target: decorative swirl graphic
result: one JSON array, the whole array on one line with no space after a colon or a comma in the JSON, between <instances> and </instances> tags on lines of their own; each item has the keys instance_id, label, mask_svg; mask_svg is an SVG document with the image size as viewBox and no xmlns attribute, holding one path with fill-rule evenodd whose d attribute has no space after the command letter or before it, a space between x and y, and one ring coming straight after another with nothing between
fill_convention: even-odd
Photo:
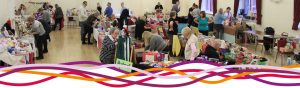
<instances>
[{"instance_id":1,"label":"decorative swirl graphic","mask_svg":"<svg viewBox=\"0 0 300 88\"><path fill-rule=\"evenodd\" d=\"M98 62L84 61L75 62L63 63L59 65L27 65L11 67L0 67L0 70L5 73L0 74L0 79L4 77L9 75L13 75L16 73L21 73L38 75L49 76L45 78L42 78L33 82L19 83L0 81L0 84L4 85L13 86L29 86L43 83L44 82L49 81L58 77L94 82L110 87L126 87L134 85L138 85L152 87L180 87L190 85L195 83L200 82L208 84L219 84L231 80L241 80L250 79L267 84L275 86L300 86L300 82L292 83L283 83L275 82L263 79L261 78L271 77L291 79L300 79L300 71L294 68L300 68L300 65L297 65L285 67L261 66L251 65L244 65L222 66L214 63L208 62L199 61L187 62L183 62L175 64L166 68L154 68L143 70L136 68L127 66L119 65L104 65ZM156 79L183 79L186 78L192 79L190 81L176 84L159 84L149 83L147 82ZM96 73L87 71L85 70L91 70L100 69L103 68L108 68L111 70L124 74L119 76L114 77L103 74ZM199 68L191 68L180 70L176 70L175 67L186 66L191 64L208 65L214 66L216 68L206 69L206 70ZM129 73L122 70L118 69L118 67L122 67L129 68L138 72ZM63 73L54 73L38 71L33 70L52 70L63 71ZM206 80L209 78L217 76L224 78L216 81ZM141 78L136 81L128 80L124 78L134 77L133 76ZM121 82L124 84L113 84L107 82L112 80ZM94 67L81 67L76 65L83 65L81 64L92 65ZM248 68L250 69L239 70L231 68ZM200 77L195 77L203 74L207 74ZM181 76L169 76L175 74L179 75ZM223 72L216 72L220 70L224 70ZM191 72L193 74L187 74ZM236 75L232 75L233 72ZM160 73L163 71L165 73ZM261 74L254 74L259 73Z\"/></svg>"}]
</instances>

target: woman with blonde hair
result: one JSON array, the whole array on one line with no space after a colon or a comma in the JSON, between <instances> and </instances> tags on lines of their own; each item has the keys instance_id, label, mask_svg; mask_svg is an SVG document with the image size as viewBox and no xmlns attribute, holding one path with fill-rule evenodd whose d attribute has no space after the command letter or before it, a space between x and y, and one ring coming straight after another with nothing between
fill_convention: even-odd
<instances>
[{"instance_id":1,"label":"woman with blonde hair","mask_svg":"<svg viewBox=\"0 0 300 88\"><path fill-rule=\"evenodd\" d=\"M185 59L188 60L193 60L199 55L200 51L199 47L198 46L198 39L191 29L187 27L183 29L183 35L185 40L187 40L184 52L185 56Z\"/></svg>"}]
</instances>

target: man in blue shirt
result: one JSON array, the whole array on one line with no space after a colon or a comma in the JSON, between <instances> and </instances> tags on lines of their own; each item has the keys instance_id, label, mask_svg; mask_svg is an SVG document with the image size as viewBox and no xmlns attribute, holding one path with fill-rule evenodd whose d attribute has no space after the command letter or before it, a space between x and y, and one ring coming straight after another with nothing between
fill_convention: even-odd
<instances>
[{"instance_id":1,"label":"man in blue shirt","mask_svg":"<svg viewBox=\"0 0 300 88\"><path fill-rule=\"evenodd\" d=\"M107 8L106 8L104 13L107 17L111 17L113 13L113 8L112 10L111 3L109 1L107 4Z\"/></svg>"},{"instance_id":2,"label":"man in blue shirt","mask_svg":"<svg viewBox=\"0 0 300 88\"><path fill-rule=\"evenodd\" d=\"M221 7L218 12L218 13L215 14L214 19L214 29L215 29L217 33L216 32L216 37L220 39L225 39L223 38L224 36L224 29L223 22L225 21L226 17L224 14L223 10Z\"/></svg>"}]
</instances>

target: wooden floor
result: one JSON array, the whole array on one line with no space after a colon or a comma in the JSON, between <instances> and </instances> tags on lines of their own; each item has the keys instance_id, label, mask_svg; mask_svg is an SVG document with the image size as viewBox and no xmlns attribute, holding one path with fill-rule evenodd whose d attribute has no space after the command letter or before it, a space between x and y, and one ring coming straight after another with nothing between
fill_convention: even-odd
<instances>
[{"instance_id":1,"label":"wooden floor","mask_svg":"<svg viewBox=\"0 0 300 88\"><path fill-rule=\"evenodd\" d=\"M98 56L98 50L95 43L92 45L83 45L81 44L80 35L80 29L77 27L65 27L64 29L60 31L58 30L51 32L51 39L52 39L48 46L49 50L49 52L48 53L44 55L45 59L36 61L39 64L56 64L68 62L77 61L99 61Z\"/></svg>"},{"instance_id":2,"label":"wooden floor","mask_svg":"<svg viewBox=\"0 0 300 88\"><path fill-rule=\"evenodd\" d=\"M77 27L65 27L62 31L58 31L58 30L51 33L51 36L52 40L49 44L49 53L45 54L45 59L36 61L39 64L56 64L68 62L77 61L99 61L98 55L99 50L97 48L95 43L92 45L83 45L81 44L80 35L80 29ZM262 54L261 51L261 46L259 46L257 52L256 50L256 54L263 56L269 59L269 65L274 66L282 66L281 64L282 60L279 55L279 57L277 63L275 63L276 50L269 54L263 52ZM246 45L246 47L247 47L254 52L255 47L252 45ZM283 60L284 64L283 65L287 64L286 63L286 56Z\"/></svg>"}]
</instances>

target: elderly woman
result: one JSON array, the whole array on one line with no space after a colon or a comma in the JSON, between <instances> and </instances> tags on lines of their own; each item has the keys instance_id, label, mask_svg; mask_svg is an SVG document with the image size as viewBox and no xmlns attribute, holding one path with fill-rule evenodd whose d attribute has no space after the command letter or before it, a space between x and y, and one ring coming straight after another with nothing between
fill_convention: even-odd
<instances>
[{"instance_id":1,"label":"elderly woman","mask_svg":"<svg viewBox=\"0 0 300 88\"><path fill-rule=\"evenodd\" d=\"M183 29L183 35L185 40L187 40L184 53L185 55L185 59L188 60L193 60L199 55L200 51L200 50L197 44L198 44L198 39L195 35L190 28L187 27Z\"/></svg>"},{"instance_id":2,"label":"elderly woman","mask_svg":"<svg viewBox=\"0 0 300 88\"><path fill-rule=\"evenodd\" d=\"M146 48L145 46L145 50L148 51L156 51L161 52L166 51L167 47L166 49L167 45L163 38L159 35L151 33L152 32L145 31L142 36L144 40Z\"/></svg>"},{"instance_id":3,"label":"elderly woman","mask_svg":"<svg viewBox=\"0 0 300 88\"><path fill-rule=\"evenodd\" d=\"M110 30L110 35L106 36L103 41L102 44L103 45L100 53L100 61L105 64L114 64L115 49L116 49L118 34L119 36L119 30L120 29L114 28Z\"/></svg>"}]
</instances>

